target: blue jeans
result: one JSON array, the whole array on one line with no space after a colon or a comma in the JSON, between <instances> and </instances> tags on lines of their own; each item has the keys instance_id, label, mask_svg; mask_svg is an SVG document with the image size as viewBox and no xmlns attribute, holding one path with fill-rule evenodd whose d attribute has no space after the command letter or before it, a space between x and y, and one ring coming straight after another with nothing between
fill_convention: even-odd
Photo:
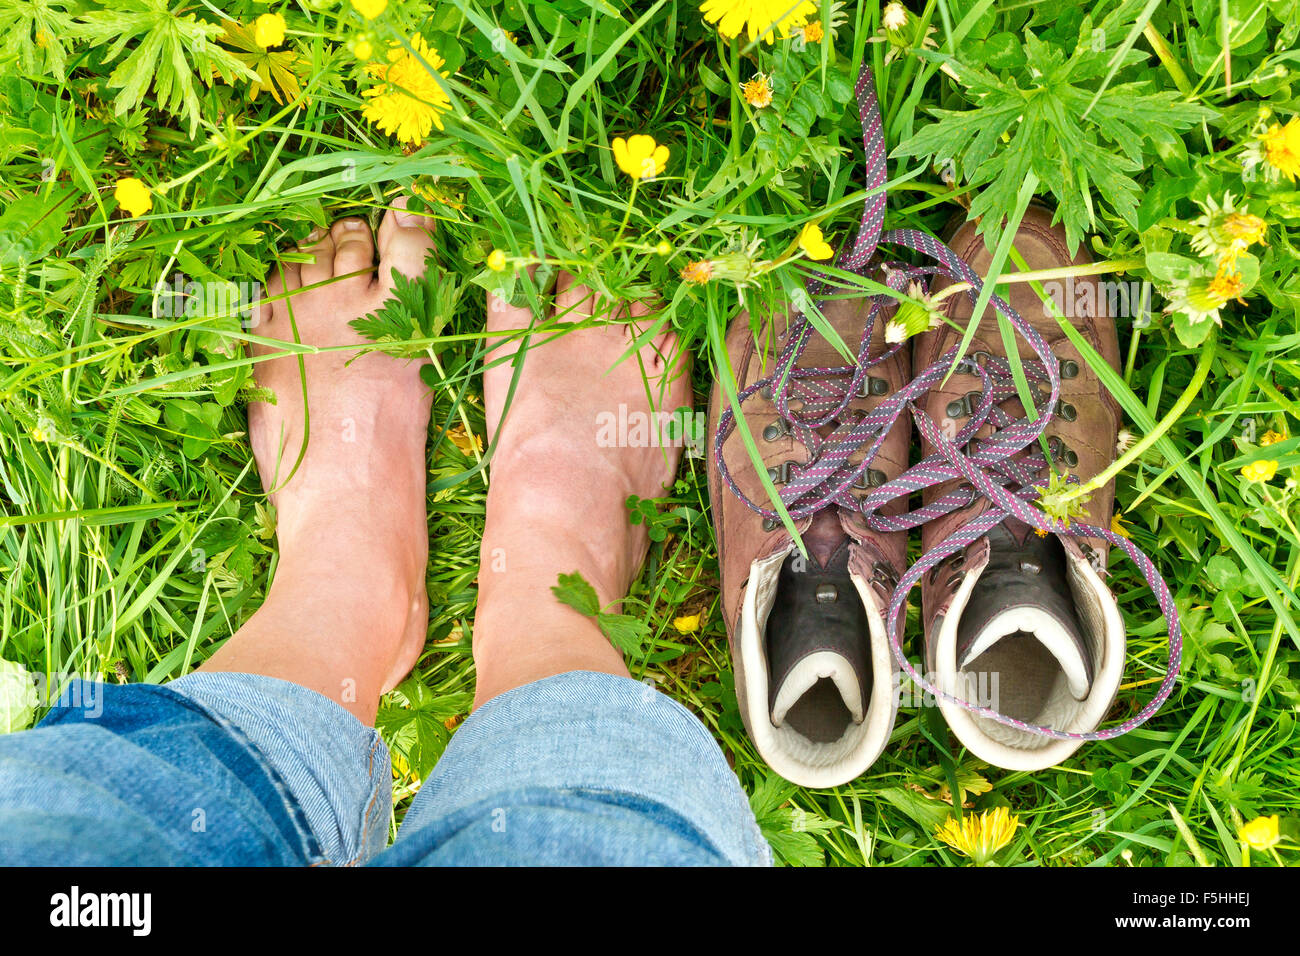
<instances>
[{"instance_id":1,"label":"blue jeans","mask_svg":"<svg viewBox=\"0 0 1300 956\"><path fill-rule=\"evenodd\" d=\"M390 756L379 735L334 702L299 685L258 675L198 672L164 686L74 684L36 729L0 737L0 865L226 865L767 864L771 856L737 780L710 734L689 711L641 682L599 673L569 672L516 688L481 707L460 727L412 804L394 845L386 849L392 806Z\"/></svg>"}]
</instances>

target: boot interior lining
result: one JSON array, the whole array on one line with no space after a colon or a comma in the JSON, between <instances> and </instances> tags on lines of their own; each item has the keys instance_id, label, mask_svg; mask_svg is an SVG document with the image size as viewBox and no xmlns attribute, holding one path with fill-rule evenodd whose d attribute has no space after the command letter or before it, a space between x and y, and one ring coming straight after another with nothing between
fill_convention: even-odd
<instances>
[{"instance_id":1,"label":"boot interior lining","mask_svg":"<svg viewBox=\"0 0 1300 956\"><path fill-rule=\"evenodd\" d=\"M843 736L847 727L853 723L852 715L843 700L839 689L831 678L821 678L800 697L798 701L785 714L783 722L813 743L819 744L835 742Z\"/></svg>"}]
</instances>

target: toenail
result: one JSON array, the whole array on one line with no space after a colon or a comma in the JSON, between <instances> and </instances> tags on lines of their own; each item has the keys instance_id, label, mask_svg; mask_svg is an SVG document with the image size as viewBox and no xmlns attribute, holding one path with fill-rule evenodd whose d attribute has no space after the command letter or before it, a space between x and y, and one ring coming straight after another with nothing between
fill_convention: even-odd
<instances>
[{"instance_id":1,"label":"toenail","mask_svg":"<svg viewBox=\"0 0 1300 956\"><path fill-rule=\"evenodd\" d=\"M427 217L401 209L395 209L395 220L398 225L407 228L424 226Z\"/></svg>"},{"instance_id":2,"label":"toenail","mask_svg":"<svg viewBox=\"0 0 1300 956\"><path fill-rule=\"evenodd\" d=\"M326 235L327 230L321 227L317 227L312 229L307 236L305 242L310 243L316 243Z\"/></svg>"},{"instance_id":3,"label":"toenail","mask_svg":"<svg viewBox=\"0 0 1300 956\"><path fill-rule=\"evenodd\" d=\"M340 221L342 228L347 231L358 231L366 227L365 221L359 218L348 218Z\"/></svg>"}]
</instances>

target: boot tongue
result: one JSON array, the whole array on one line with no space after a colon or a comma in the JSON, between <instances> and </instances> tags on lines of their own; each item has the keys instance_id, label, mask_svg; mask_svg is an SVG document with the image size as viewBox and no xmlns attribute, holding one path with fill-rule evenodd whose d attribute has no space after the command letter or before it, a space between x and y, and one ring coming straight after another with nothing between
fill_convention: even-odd
<instances>
[{"instance_id":1,"label":"boot tongue","mask_svg":"<svg viewBox=\"0 0 1300 956\"><path fill-rule=\"evenodd\" d=\"M825 568L836 554L849 540L849 536L844 530L840 520L838 507L832 506L823 509L814 515L808 529L801 536L810 558L815 561L818 567Z\"/></svg>"},{"instance_id":2,"label":"boot tongue","mask_svg":"<svg viewBox=\"0 0 1300 956\"><path fill-rule=\"evenodd\" d=\"M803 538L810 557L792 553L781 568L776 597L765 628L770 680L769 710L774 726L788 725L815 742L837 741L850 724L863 721L872 684L872 667L868 643L869 628L864 607L848 570L850 539L842 529L836 508L829 508L815 516Z\"/></svg>"},{"instance_id":3,"label":"boot tongue","mask_svg":"<svg viewBox=\"0 0 1300 956\"><path fill-rule=\"evenodd\" d=\"M1025 525L1011 518L988 532L989 561L972 589L960 619L957 646L957 665L962 669L1007 639L1034 638L1053 656L1067 680L1071 695L1081 701L1089 695L1093 674L1092 656L1081 627L1066 576L1066 555L1056 536L1038 537Z\"/></svg>"}]
</instances>

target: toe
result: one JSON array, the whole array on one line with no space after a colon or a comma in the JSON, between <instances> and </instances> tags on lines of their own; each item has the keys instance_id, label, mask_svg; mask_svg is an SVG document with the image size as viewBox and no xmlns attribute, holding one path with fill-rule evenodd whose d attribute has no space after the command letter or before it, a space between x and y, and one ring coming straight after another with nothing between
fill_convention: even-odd
<instances>
[{"instance_id":1,"label":"toe","mask_svg":"<svg viewBox=\"0 0 1300 956\"><path fill-rule=\"evenodd\" d=\"M286 316L289 305L286 296L301 288L302 284L299 264L292 262L278 261L272 265L270 274L266 280L267 297L273 301L263 308L272 308L274 316Z\"/></svg>"},{"instance_id":2,"label":"toe","mask_svg":"<svg viewBox=\"0 0 1300 956\"><path fill-rule=\"evenodd\" d=\"M532 327L534 313L519 288L526 280L521 278L516 287L515 301L526 302L522 305L517 305L490 290L487 292L486 303L487 308L486 327L487 332L511 332ZM489 342L487 361L491 363L513 356L519 345L518 337L494 339ZM530 277L535 275L537 266L528 266L527 272Z\"/></svg>"},{"instance_id":3,"label":"toe","mask_svg":"<svg viewBox=\"0 0 1300 956\"><path fill-rule=\"evenodd\" d=\"M311 286L328 280L333 276L334 242L330 232L318 228L313 230L299 247L300 251L313 257L312 261L302 263L300 267L302 286Z\"/></svg>"},{"instance_id":4,"label":"toe","mask_svg":"<svg viewBox=\"0 0 1300 956\"><path fill-rule=\"evenodd\" d=\"M348 217L335 223L330 232L334 246L333 275L337 277L360 273L342 281L351 284L368 287L373 278L374 256L374 242L368 223L360 217Z\"/></svg>"},{"instance_id":5,"label":"toe","mask_svg":"<svg viewBox=\"0 0 1300 956\"><path fill-rule=\"evenodd\" d=\"M377 278L380 286L391 288L393 269L408 277L414 278L424 273L426 256L434 246L432 234L434 223L433 218L406 211L406 197L399 197L394 203L394 208L385 215L378 232L379 269Z\"/></svg>"},{"instance_id":6,"label":"toe","mask_svg":"<svg viewBox=\"0 0 1300 956\"><path fill-rule=\"evenodd\" d=\"M594 294L590 288L578 283L569 273L561 273L558 278L555 300L555 316L558 322L573 323L580 322L595 314L596 303Z\"/></svg>"}]
</instances>

